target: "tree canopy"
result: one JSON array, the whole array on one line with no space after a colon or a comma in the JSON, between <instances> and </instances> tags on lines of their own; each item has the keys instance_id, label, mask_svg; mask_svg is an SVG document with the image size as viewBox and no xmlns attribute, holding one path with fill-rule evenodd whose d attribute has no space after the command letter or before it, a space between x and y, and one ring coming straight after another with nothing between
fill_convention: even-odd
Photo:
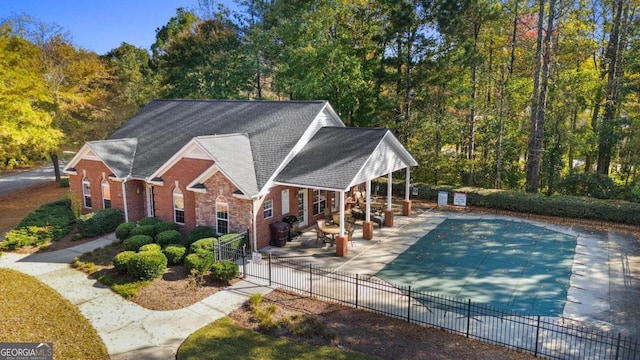
<instances>
[{"instance_id":1,"label":"tree canopy","mask_svg":"<svg viewBox=\"0 0 640 360\"><path fill-rule=\"evenodd\" d=\"M519 0L373 0L318 0L312 1L240 0L237 14L214 2L202 0L198 9L177 9L175 15L156 31L156 41L147 51L125 43L101 57L73 46L62 31L50 26L24 26L24 21L5 22L0 46L3 78L12 80L0 84L1 101L2 166L8 167L31 161L60 148L76 148L87 140L105 137L153 97L175 98L328 100L348 126L382 126L391 129L421 163L413 175L419 180L434 184L469 185L555 193L575 188L575 182L604 175L630 191L638 188L640 159L639 120L640 29L636 3L629 0L540 0L533 3ZM14 58L29 59L18 66L12 63Z\"/></svg>"}]
</instances>

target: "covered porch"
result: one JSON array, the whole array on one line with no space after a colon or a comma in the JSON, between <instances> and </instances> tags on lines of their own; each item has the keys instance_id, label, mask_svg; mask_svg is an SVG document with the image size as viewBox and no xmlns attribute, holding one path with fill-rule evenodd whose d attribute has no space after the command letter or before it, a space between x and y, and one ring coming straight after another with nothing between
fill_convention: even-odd
<instances>
[{"instance_id":1,"label":"covered porch","mask_svg":"<svg viewBox=\"0 0 640 360\"><path fill-rule=\"evenodd\" d=\"M347 256L349 239L346 226L346 220L351 214L348 208L352 203L359 201L363 215L361 238L370 241L373 237L374 222L372 216L372 207L383 205L384 225L388 227L394 226L394 219L392 185L394 172L404 170L405 174L405 197L402 201L402 215L407 216L411 214L410 185L410 166L418 166L415 160L388 129L339 128L326 127L321 129L309 142L306 147L291 160L273 181L277 185L336 192L337 196L338 211L336 220L338 228L334 230L337 256ZM385 198L373 202L371 180L384 176L387 180L387 194ZM364 186L364 191L359 190ZM353 191L357 187L358 191Z\"/></svg>"}]
</instances>

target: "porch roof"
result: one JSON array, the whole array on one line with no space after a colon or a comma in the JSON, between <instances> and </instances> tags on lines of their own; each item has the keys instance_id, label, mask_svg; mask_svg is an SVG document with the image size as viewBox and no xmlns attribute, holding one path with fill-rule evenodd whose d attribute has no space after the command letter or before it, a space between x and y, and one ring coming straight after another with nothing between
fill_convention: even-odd
<instances>
[{"instance_id":1,"label":"porch roof","mask_svg":"<svg viewBox=\"0 0 640 360\"><path fill-rule=\"evenodd\" d=\"M279 174L274 181L278 184L341 191L371 179L382 176L394 171L417 165L415 160L388 129L380 128L362 128L324 127L317 132L300 153L295 156Z\"/></svg>"}]
</instances>

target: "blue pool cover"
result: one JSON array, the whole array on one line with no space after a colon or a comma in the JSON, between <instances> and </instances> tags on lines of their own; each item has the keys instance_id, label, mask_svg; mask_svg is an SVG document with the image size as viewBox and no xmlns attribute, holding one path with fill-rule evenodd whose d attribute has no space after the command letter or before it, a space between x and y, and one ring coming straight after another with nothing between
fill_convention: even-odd
<instances>
[{"instance_id":1,"label":"blue pool cover","mask_svg":"<svg viewBox=\"0 0 640 360\"><path fill-rule=\"evenodd\" d=\"M567 292L577 240L575 236L568 235L520 221L469 219L447 219L414 244L375 275L395 285L411 286L412 289L456 298L464 301L471 299L474 303L489 304L498 309L530 315L561 316L567 297Z\"/></svg>"}]
</instances>

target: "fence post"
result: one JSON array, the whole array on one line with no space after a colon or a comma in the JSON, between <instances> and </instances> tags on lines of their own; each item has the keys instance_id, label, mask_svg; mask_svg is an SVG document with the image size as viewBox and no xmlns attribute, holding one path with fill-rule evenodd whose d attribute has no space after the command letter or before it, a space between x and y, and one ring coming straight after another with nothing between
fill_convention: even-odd
<instances>
[{"instance_id":1,"label":"fence post","mask_svg":"<svg viewBox=\"0 0 640 360\"><path fill-rule=\"evenodd\" d=\"M355 307L357 310L358 306L358 301L359 295L358 291L359 275L357 274L355 274Z\"/></svg>"},{"instance_id":2,"label":"fence post","mask_svg":"<svg viewBox=\"0 0 640 360\"><path fill-rule=\"evenodd\" d=\"M242 278L245 278L246 280L246 255L243 251L242 258L242 263L243 267Z\"/></svg>"},{"instance_id":3,"label":"fence post","mask_svg":"<svg viewBox=\"0 0 640 360\"><path fill-rule=\"evenodd\" d=\"M312 279L313 275L312 270L312 265L310 262L309 267L309 272L310 276L309 281L310 285L309 286L309 296L312 297L313 297L313 284Z\"/></svg>"},{"instance_id":4,"label":"fence post","mask_svg":"<svg viewBox=\"0 0 640 360\"><path fill-rule=\"evenodd\" d=\"M409 286L408 289L408 297L407 314L407 322L410 322L411 317L410 319L411 296L411 286Z\"/></svg>"},{"instance_id":5,"label":"fence post","mask_svg":"<svg viewBox=\"0 0 640 360\"><path fill-rule=\"evenodd\" d=\"M468 301L467 314L467 326L466 337L469 338L470 329L471 311L471 300L469 297Z\"/></svg>"},{"instance_id":6,"label":"fence post","mask_svg":"<svg viewBox=\"0 0 640 360\"><path fill-rule=\"evenodd\" d=\"M217 257L216 261L220 261L222 256L221 253L221 249L222 249L220 241L217 241L218 252L217 253Z\"/></svg>"},{"instance_id":7,"label":"fence post","mask_svg":"<svg viewBox=\"0 0 640 360\"><path fill-rule=\"evenodd\" d=\"M615 359L618 360L619 358L619 354L621 338L621 334L619 331L618 335L616 349Z\"/></svg>"},{"instance_id":8,"label":"fence post","mask_svg":"<svg viewBox=\"0 0 640 360\"><path fill-rule=\"evenodd\" d=\"M272 280L271 261L271 253L269 253L268 260L268 274L269 286L273 285L272 284Z\"/></svg>"},{"instance_id":9,"label":"fence post","mask_svg":"<svg viewBox=\"0 0 640 360\"><path fill-rule=\"evenodd\" d=\"M539 334L540 326L540 315L538 315L537 318L536 334L535 345L534 356L537 357L538 353Z\"/></svg>"}]
</instances>

